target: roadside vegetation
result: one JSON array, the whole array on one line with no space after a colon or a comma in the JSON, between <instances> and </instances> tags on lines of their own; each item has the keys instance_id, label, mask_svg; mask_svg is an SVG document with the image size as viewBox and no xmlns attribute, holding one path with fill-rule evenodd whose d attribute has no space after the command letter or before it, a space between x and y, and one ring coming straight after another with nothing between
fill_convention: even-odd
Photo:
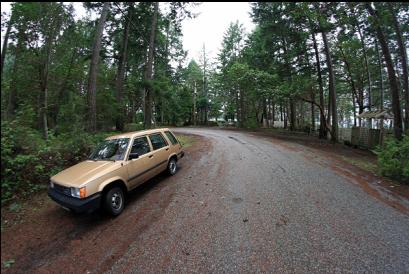
<instances>
[{"instance_id":1,"label":"roadside vegetation","mask_svg":"<svg viewBox=\"0 0 409 274\"><path fill-rule=\"evenodd\" d=\"M286 131L317 133L318 139L338 141L338 128L355 126L384 127L383 121L374 124L358 116L366 111L387 110L394 118L388 126L394 135L378 152L381 174L409 182L408 152L409 100L407 58L408 22L409 6L405 3L337 3L333 2L309 3L251 3L251 17L256 26L252 33L246 33L240 22L232 22L226 31L216 60L210 59L205 46L198 60L187 60L183 47L181 22L195 16L195 8L199 3L174 2L170 3L145 2L101 3L84 3L85 9L94 15L76 19L73 4L60 2L13 2L10 14L2 13L1 27L5 34L1 55L1 175L2 203L44 187L50 175L85 158L97 141L113 132L131 131L170 125L219 125L246 128L274 127L273 121L279 121ZM191 139L181 139L189 146Z\"/></svg>"},{"instance_id":2,"label":"roadside vegetation","mask_svg":"<svg viewBox=\"0 0 409 274\"><path fill-rule=\"evenodd\" d=\"M385 146L377 151L381 174L386 176L400 180L409 184L409 136L404 136L403 140L399 142L393 138L388 139L385 143Z\"/></svg>"},{"instance_id":3,"label":"roadside vegetation","mask_svg":"<svg viewBox=\"0 0 409 274\"><path fill-rule=\"evenodd\" d=\"M77 131L56 135L50 130L48 140L43 139L38 131L21 125L17 126L15 121L11 122L2 122L1 147L1 204L8 204L17 198L23 198L31 194L36 191L46 188L50 177L64 169L88 158L93 148L101 141L105 138L111 135L117 134L120 132L100 132L95 134L91 134L85 131ZM177 134L177 137L184 147L190 147L194 142L193 136Z\"/></svg>"}]
</instances>

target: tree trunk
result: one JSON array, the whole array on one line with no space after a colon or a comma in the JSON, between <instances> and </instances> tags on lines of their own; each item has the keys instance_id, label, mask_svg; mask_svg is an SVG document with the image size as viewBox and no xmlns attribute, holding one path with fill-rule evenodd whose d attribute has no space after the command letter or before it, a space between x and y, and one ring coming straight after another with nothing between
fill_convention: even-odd
<instances>
[{"instance_id":1,"label":"tree trunk","mask_svg":"<svg viewBox=\"0 0 409 274\"><path fill-rule=\"evenodd\" d=\"M116 130L120 131L124 131L124 118L125 112L123 102L124 80L126 69L125 71L127 61L128 51L128 43L129 33L131 18L131 8L128 9L127 17L125 20L125 26L123 34L123 38L121 50L119 58L117 75L116 82L116 88L117 94L116 94L118 106L118 116L116 120Z\"/></svg>"},{"instance_id":2,"label":"tree trunk","mask_svg":"<svg viewBox=\"0 0 409 274\"><path fill-rule=\"evenodd\" d=\"M290 100L290 104L289 102L290 110L290 131L294 131L296 128L296 120L295 103L294 101L291 97Z\"/></svg>"},{"instance_id":3,"label":"tree trunk","mask_svg":"<svg viewBox=\"0 0 409 274\"><path fill-rule=\"evenodd\" d=\"M23 49L24 35L25 30L24 29L20 29L18 30L17 39L18 39L16 48L15 53L13 66L12 73L12 78L8 104L7 111L7 117L15 115L17 107L18 80L20 64L20 55Z\"/></svg>"},{"instance_id":4,"label":"tree trunk","mask_svg":"<svg viewBox=\"0 0 409 274\"><path fill-rule=\"evenodd\" d=\"M207 61L206 57L205 44L203 44L203 94L205 97L205 101L204 120L204 124L207 125L207 119L208 105L207 107L208 101L208 97L206 85L206 71ZM242 97L240 92L240 104L242 104ZM244 110L241 110L241 114L243 111ZM243 121L244 120L240 121L243 122ZM242 116L241 119L243 118Z\"/></svg>"},{"instance_id":5,"label":"tree trunk","mask_svg":"<svg viewBox=\"0 0 409 274\"><path fill-rule=\"evenodd\" d=\"M52 36L49 36L46 42L46 46L45 59L41 69L40 70L40 78L42 95L41 102L40 107L41 105L40 111L42 119L42 125L43 137L46 141L48 138L48 122L47 118L48 102L48 89L49 69L49 65L51 50L51 46L53 38Z\"/></svg>"},{"instance_id":6,"label":"tree trunk","mask_svg":"<svg viewBox=\"0 0 409 274\"><path fill-rule=\"evenodd\" d=\"M365 3L366 8L370 14L375 20L374 27L376 28L377 34L385 60L387 67L389 81L390 85L390 89L392 101L392 108L394 116L394 134L397 139L400 140L402 139L402 121L400 103L398 86L394 68L388 46L387 41L385 37L382 29L380 23L379 17L377 13L372 7L370 3Z\"/></svg>"},{"instance_id":7,"label":"tree trunk","mask_svg":"<svg viewBox=\"0 0 409 274\"><path fill-rule=\"evenodd\" d=\"M364 37L358 21L356 25L360 39L361 45L363 52L364 59L365 63L366 76L368 83L368 110L371 111L372 103L372 87L371 74L370 74L368 61L367 52L365 44ZM368 120L369 128L372 128L372 119L369 118ZM363 97L362 99L362 105L363 103ZM353 14L355 14L354 11Z\"/></svg>"},{"instance_id":8,"label":"tree trunk","mask_svg":"<svg viewBox=\"0 0 409 274\"><path fill-rule=\"evenodd\" d=\"M338 124L337 111L336 96L335 83L334 74L331 56L327 39L326 32L322 30L322 34L324 45L324 49L326 56L326 60L328 69L329 77L329 93L330 97L329 99L331 103L332 128L331 139L335 143L338 139Z\"/></svg>"},{"instance_id":9,"label":"tree trunk","mask_svg":"<svg viewBox=\"0 0 409 274\"><path fill-rule=\"evenodd\" d=\"M283 112L283 108L281 103L280 105L280 121L283 122L284 121L284 117L282 116L284 115Z\"/></svg>"},{"instance_id":10,"label":"tree trunk","mask_svg":"<svg viewBox=\"0 0 409 274\"><path fill-rule=\"evenodd\" d=\"M9 35L11 29L12 23L12 15L11 15L9 20L6 32L4 37L3 46L1 54L1 78L2 76L4 65L5 59L8 45L8 41Z\"/></svg>"},{"instance_id":11,"label":"tree trunk","mask_svg":"<svg viewBox=\"0 0 409 274\"><path fill-rule=\"evenodd\" d=\"M154 2L154 12L151 25L150 36L148 51L148 55L147 64L145 68L145 73L144 77L145 83L145 92L144 96L145 100L144 107L144 125L146 129L152 128L152 99L151 82L153 79L153 65L154 53L153 55L155 44L155 38L157 21L158 13L159 2Z\"/></svg>"},{"instance_id":12,"label":"tree trunk","mask_svg":"<svg viewBox=\"0 0 409 274\"><path fill-rule=\"evenodd\" d=\"M95 132L97 127L96 114L96 87L97 71L101 46L103 32L106 19L108 12L109 2L104 2L104 4L101 12L101 16L98 23L94 39L91 61L89 72L88 85L88 102L89 114L88 121L89 125L88 128L90 132Z\"/></svg>"},{"instance_id":13,"label":"tree trunk","mask_svg":"<svg viewBox=\"0 0 409 274\"><path fill-rule=\"evenodd\" d=\"M409 90L408 61L406 51L405 43L403 39L401 29L398 21L396 17L395 11L391 3L387 2L389 10L392 15L392 19L396 34L399 49L399 53L401 61L402 68L403 86L403 92L405 104L405 111L404 126L405 130L409 130Z\"/></svg>"},{"instance_id":14,"label":"tree trunk","mask_svg":"<svg viewBox=\"0 0 409 274\"><path fill-rule=\"evenodd\" d=\"M276 116L275 113L276 109L276 105L273 103L272 109L271 120L271 125L269 126L274 127L274 121L276 117L274 116Z\"/></svg>"},{"instance_id":15,"label":"tree trunk","mask_svg":"<svg viewBox=\"0 0 409 274\"><path fill-rule=\"evenodd\" d=\"M241 123L241 127L244 127L246 121L244 120L246 120L245 115L246 115L245 112L244 95L243 89L239 88L240 104L240 111L241 119L240 117Z\"/></svg>"},{"instance_id":16,"label":"tree trunk","mask_svg":"<svg viewBox=\"0 0 409 274\"><path fill-rule=\"evenodd\" d=\"M196 81L194 81L194 85L193 100L193 123L195 127L197 124L197 118L196 101L196 96L197 92Z\"/></svg>"},{"instance_id":17,"label":"tree trunk","mask_svg":"<svg viewBox=\"0 0 409 274\"><path fill-rule=\"evenodd\" d=\"M240 127L241 127L241 123L240 119L241 117L239 105L239 96L237 91L233 92L235 93L235 97L236 109L237 125L235 126Z\"/></svg>"},{"instance_id":18,"label":"tree trunk","mask_svg":"<svg viewBox=\"0 0 409 274\"><path fill-rule=\"evenodd\" d=\"M362 89L357 90L355 82L353 78L351 68L349 63L345 55L341 45L338 46L342 57L342 59L345 64L345 68L347 72L349 81L351 86L352 94L355 97L353 101L354 105L354 119L355 121L356 120L355 111L355 102L357 102L359 109L359 115L360 113L361 115L364 110L363 91ZM360 117L359 119L359 125L361 128L361 123L362 119ZM356 126L356 122L354 121L354 125Z\"/></svg>"},{"instance_id":19,"label":"tree trunk","mask_svg":"<svg viewBox=\"0 0 409 274\"><path fill-rule=\"evenodd\" d=\"M315 108L314 103L312 103L311 104L311 131L314 132L315 130ZM311 100L314 102L315 102L315 95L313 90L311 86Z\"/></svg>"},{"instance_id":20,"label":"tree trunk","mask_svg":"<svg viewBox=\"0 0 409 274\"><path fill-rule=\"evenodd\" d=\"M355 98L355 96L353 93L352 95L353 107L353 111L354 127L358 126L357 125L356 108Z\"/></svg>"},{"instance_id":21,"label":"tree trunk","mask_svg":"<svg viewBox=\"0 0 409 274\"><path fill-rule=\"evenodd\" d=\"M61 26L61 21L60 22L56 22L48 29L48 33L45 34L45 38L44 53L42 53L42 63L40 69L40 80L42 95L40 106L40 110L42 121L43 138L46 140L48 139L48 101L49 67L50 63L52 46L54 41ZM58 17L57 21L62 20ZM49 4L44 3L43 5L47 5Z\"/></svg>"},{"instance_id":22,"label":"tree trunk","mask_svg":"<svg viewBox=\"0 0 409 274\"><path fill-rule=\"evenodd\" d=\"M326 125L325 117L324 113L325 109L323 85L321 71L320 61L319 57L319 53L315 37L315 33L313 31L312 33L313 43L315 54L317 70L318 77L319 91L319 97L320 105L322 109L324 112L321 112L320 113L320 121L319 138L322 139L326 139L327 137L327 133L325 123Z\"/></svg>"},{"instance_id":23,"label":"tree trunk","mask_svg":"<svg viewBox=\"0 0 409 274\"><path fill-rule=\"evenodd\" d=\"M376 39L375 40L375 49L377 56L379 69L380 83L380 103L379 108L382 112L384 109L383 104L384 98L383 100L384 95L383 78L383 69L381 57L379 52L378 43ZM384 120L382 119L381 118L379 122L380 136L380 145L384 144L383 143L383 137L384 131L383 133L384 124Z\"/></svg>"},{"instance_id":24,"label":"tree trunk","mask_svg":"<svg viewBox=\"0 0 409 274\"><path fill-rule=\"evenodd\" d=\"M73 64L74 66L74 60L77 54L77 49L75 48L72 53L69 64L67 74L66 74L62 83L59 89L58 94L57 102L54 107L53 114L55 124L57 124L58 115L60 110L61 103L66 99L66 91L67 85L71 75Z\"/></svg>"}]
</instances>

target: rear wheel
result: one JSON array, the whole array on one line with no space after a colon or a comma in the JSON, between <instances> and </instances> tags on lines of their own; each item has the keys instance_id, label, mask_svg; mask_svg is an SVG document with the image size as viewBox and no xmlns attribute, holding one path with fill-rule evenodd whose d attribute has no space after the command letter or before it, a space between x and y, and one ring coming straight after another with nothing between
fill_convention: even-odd
<instances>
[{"instance_id":1,"label":"rear wheel","mask_svg":"<svg viewBox=\"0 0 409 274\"><path fill-rule=\"evenodd\" d=\"M105 194L104 199L104 207L105 211L111 215L116 216L117 216L123 212L125 200L124 198L124 194L121 188L119 187L114 187L111 189Z\"/></svg>"},{"instance_id":2,"label":"rear wheel","mask_svg":"<svg viewBox=\"0 0 409 274\"><path fill-rule=\"evenodd\" d=\"M170 175L174 175L176 173L177 169L177 163L175 158L171 158L168 163L168 169L167 167L168 172Z\"/></svg>"}]
</instances>

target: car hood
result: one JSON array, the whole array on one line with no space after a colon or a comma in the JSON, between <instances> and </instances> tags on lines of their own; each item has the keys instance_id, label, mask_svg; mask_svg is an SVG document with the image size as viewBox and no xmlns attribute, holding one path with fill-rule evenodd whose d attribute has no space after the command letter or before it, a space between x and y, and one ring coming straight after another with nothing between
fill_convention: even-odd
<instances>
[{"instance_id":1,"label":"car hood","mask_svg":"<svg viewBox=\"0 0 409 274\"><path fill-rule=\"evenodd\" d=\"M121 166L120 162L106 161L95 161L87 160L64 170L50 178L55 183L70 187L80 187L85 184L102 176L120 167Z\"/></svg>"}]
</instances>

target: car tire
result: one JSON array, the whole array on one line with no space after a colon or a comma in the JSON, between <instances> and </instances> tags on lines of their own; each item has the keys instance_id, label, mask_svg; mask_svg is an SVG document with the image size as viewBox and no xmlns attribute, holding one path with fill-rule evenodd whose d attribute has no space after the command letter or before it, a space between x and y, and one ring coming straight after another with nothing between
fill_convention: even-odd
<instances>
[{"instance_id":1,"label":"car tire","mask_svg":"<svg viewBox=\"0 0 409 274\"><path fill-rule=\"evenodd\" d=\"M119 187L113 187L109 191L108 190L104 196L103 204L105 211L109 214L113 216L117 216L121 214L124 208L125 203L125 199L124 194L121 188Z\"/></svg>"},{"instance_id":2,"label":"car tire","mask_svg":"<svg viewBox=\"0 0 409 274\"><path fill-rule=\"evenodd\" d=\"M177 170L177 162L175 158L171 158L168 163L168 165L167 170L168 174L172 176L172 175L176 174Z\"/></svg>"}]
</instances>

